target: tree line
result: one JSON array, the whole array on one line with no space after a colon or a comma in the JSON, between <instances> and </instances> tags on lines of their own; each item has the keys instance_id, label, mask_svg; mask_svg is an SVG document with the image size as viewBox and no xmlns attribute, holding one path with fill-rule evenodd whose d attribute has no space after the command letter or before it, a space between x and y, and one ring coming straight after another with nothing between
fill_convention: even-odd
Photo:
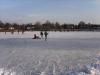
<instances>
[{"instance_id":1,"label":"tree line","mask_svg":"<svg viewBox=\"0 0 100 75\"><path fill-rule=\"evenodd\" d=\"M100 31L100 25L98 24L92 24L90 23L86 24L85 22L81 21L76 25L74 24L66 24L68 23L61 24L58 22L52 23L54 22L46 21L45 23L37 22L35 24L29 23L30 24L25 24L11 23L3 23L1 20L0 23L0 32L12 32L12 33L17 31L18 32L22 32L22 33L26 31Z\"/></svg>"}]
</instances>

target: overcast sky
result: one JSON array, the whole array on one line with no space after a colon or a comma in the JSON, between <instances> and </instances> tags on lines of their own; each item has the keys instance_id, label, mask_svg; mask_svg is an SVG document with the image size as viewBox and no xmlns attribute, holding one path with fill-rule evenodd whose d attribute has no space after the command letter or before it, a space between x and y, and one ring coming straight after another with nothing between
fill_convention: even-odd
<instances>
[{"instance_id":1,"label":"overcast sky","mask_svg":"<svg viewBox=\"0 0 100 75\"><path fill-rule=\"evenodd\" d=\"M100 24L100 0L0 0L0 20L8 22L26 23L33 23L37 21L39 21L43 22L47 20L50 20L51 22L55 22L57 21L61 23L72 23L77 24L80 20L81 22L81 20L86 22L87 24L88 22L93 23Z\"/></svg>"}]
</instances>

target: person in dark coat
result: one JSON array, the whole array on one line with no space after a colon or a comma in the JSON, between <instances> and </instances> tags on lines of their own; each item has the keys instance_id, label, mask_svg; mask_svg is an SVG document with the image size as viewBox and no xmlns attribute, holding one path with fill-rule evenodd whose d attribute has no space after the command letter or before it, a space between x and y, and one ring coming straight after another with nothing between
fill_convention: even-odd
<instances>
[{"instance_id":1,"label":"person in dark coat","mask_svg":"<svg viewBox=\"0 0 100 75\"><path fill-rule=\"evenodd\" d=\"M40 37L35 34L34 33L34 38L32 39L42 39Z\"/></svg>"},{"instance_id":2,"label":"person in dark coat","mask_svg":"<svg viewBox=\"0 0 100 75\"><path fill-rule=\"evenodd\" d=\"M48 34L47 31L44 32L45 38L45 42L47 39Z\"/></svg>"},{"instance_id":3,"label":"person in dark coat","mask_svg":"<svg viewBox=\"0 0 100 75\"><path fill-rule=\"evenodd\" d=\"M42 39L43 37L43 32L41 30L40 35Z\"/></svg>"}]
</instances>

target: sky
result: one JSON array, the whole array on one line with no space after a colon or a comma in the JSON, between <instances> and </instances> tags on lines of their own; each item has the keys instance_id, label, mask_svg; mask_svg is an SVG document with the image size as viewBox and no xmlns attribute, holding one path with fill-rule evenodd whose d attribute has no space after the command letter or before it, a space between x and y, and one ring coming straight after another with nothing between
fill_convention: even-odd
<instances>
[{"instance_id":1,"label":"sky","mask_svg":"<svg viewBox=\"0 0 100 75\"><path fill-rule=\"evenodd\" d=\"M2 20L4 22L8 22L15 23L13 22L20 23L34 23L38 21L43 22L47 21L48 20L52 21L50 22L55 22L57 21L61 23L71 23L76 24L80 22L81 21L83 21L87 23L91 23L100 24L100 0L0 0L0 20Z\"/></svg>"}]
</instances>

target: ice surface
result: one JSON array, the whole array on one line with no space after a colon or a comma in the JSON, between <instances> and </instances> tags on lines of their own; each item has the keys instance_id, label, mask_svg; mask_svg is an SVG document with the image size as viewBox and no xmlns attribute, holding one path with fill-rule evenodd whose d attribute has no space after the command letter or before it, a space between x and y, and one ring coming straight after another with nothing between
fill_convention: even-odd
<instances>
[{"instance_id":1,"label":"ice surface","mask_svg":"<svg viewBox=\"0 0 100 75\"><path fill-rule=\"evenodd\" d=\"M85 39L90 38L88 39L92 38L90 39L95 38L100 38L100 32L48 32L49 36L48 34L49 37L47 38L64 38L62 39L66 38L65 39L71 38L75 38L73 39L78 38L79 40L79 38L83 39L82 38L84 39L87 38ZM6 35L5 32L0 32L0 38L32 38L34 35L35 34L39 35L41 33L39 32L36 31L32 32L26 32L22 35L21 31L20 33L16 32L14 32L13 36L11 33L7 32L6 31Z\"/></svg>"},{"instance_id":2,"label":"ice surface","mask_svg":"<svg viewBox=\"0 0 100 75\"><path fill-rule=\"evenodd\" d=\"M98 32L49 32L48 40L46 41L43 40L45 39L38 39L36 40L32 39L34 34L37 33L35 34L39 35L39 32L26 32L23 34L19 33L19 35L17 32L12 35L11 33L6 33L6 36L5 33L0 33L0 75L100 75L100 52L100 33Z\"/></svg>"}]
</instances>

